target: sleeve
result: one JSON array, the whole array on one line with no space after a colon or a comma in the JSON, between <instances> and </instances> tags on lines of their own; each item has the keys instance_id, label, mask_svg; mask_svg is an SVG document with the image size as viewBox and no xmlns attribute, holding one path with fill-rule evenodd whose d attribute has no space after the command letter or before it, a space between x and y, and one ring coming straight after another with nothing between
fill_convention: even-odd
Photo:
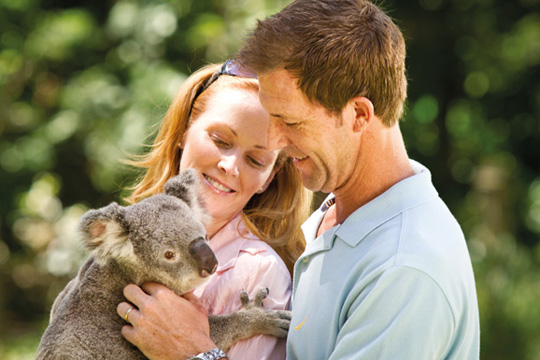
<instances>
[{"instance_id":1,"label":"sleeve","mask_svg":"<svg viewBox=\"0 0 540 360\"><path fill-rule=\"evenodd\" d=\"M346 305L345 321L339 332L334 350L329 359L404 359L427 360L444 358L452 337L455 321L453 313L445 295L439 286L430 276L416 269L407 267L396 267L385 271L365 288L358 291Z\"/></svg>"},{"instance_id":2,"label":"sleeve","mask_svg":"<svg viewBox=\"0 0 540 360\"><path fill-rule=\"evenodd\" d=\"M266 252L254 254L247 252L242 252L239 257L235 266L230 272L231 280L235 283L239 290L245 289L252 300L260 287L265 287L269 289L269 293L266 299L262 300L265 308L278 310L288 310L291 294L291 280L290 275L286 267L277 254ZM278 339L274 337L261 335L246 340L240 341L233 345L228 352L228 356L230 360L252 359L271 360L285 359L285 339ZM239 292L236 292L235 299L230 300L237 305L237 309L240 308Z\"/></svg>"}]
</instances>

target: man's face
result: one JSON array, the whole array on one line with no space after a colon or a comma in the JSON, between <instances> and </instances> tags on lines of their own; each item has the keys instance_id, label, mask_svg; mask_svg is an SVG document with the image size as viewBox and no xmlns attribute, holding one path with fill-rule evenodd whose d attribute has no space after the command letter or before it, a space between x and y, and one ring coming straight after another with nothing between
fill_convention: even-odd
<instances>
[{"instance_id":1,"label":"man's face","mask_svg":"<svg viewBox=\"0 0 540 360\"><path fill-rule=\"evenodd\" d=\"M332 192L339 188L347 181L355 165L359 144L352 130L351 111L350 107L346 107L342 113L335 115L328 112L323 106L312 103L298 87L296 79L285 69L259 74L260 88L259 96L261 103L270 116L269 139L269 145L271 149L284 149L288 155L294 159L294 164L301 172L304 185L312 191Z\"/></svg>"}]
</instances>

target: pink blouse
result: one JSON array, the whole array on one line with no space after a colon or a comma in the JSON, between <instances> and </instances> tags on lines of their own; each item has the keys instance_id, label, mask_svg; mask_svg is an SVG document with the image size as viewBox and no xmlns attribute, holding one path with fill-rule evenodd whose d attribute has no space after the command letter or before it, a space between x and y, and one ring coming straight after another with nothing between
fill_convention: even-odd
<instances>
[{"instance_id":1,"label":"pink blouse","mask_svg":"<svg viewBox=\"0 0 540 360\"><path fill-rule=\"evenodd\" d=\"M218 260L218 269L209 279L206 283L196 289L194 293L208 310L210 314L227 314L241 309L240 292L245 289L252 300L260 287L265 287L269 289L269 294L263 301L263 306L269 309L288 310L291 294L291 279L288 269L277 253L267 244L256 237L247 229L240 215L227 224L210 239L210 246L215 253ZM252 359L271 360L285 359L285 339L278 339L274 337L260 335L249 339L240 341L233 345L227 353L230 360Z\"/></svg>"}]
</instances>

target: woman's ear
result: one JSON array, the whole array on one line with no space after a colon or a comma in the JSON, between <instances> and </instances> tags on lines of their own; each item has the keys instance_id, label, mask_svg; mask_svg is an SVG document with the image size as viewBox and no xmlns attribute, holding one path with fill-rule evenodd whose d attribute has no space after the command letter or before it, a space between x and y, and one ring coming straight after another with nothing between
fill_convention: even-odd
<instances>
[{"instance_id":1,"label":"woman's ear","mask_svg":"<svg viewBox=\"0 0 540 360\"><path fill-rule=\"evenodd\" d=\"M266 190L273 180L278 171L281 169L282 165L278 165L280 166L275 166L270 175L263 185L261 187L256 193L256 194L260 194L264 192Z\"/></svg>"},{"instance_id":2,"label":"woman's ear","mask_svg":"<svg viewBox=\"0 0 540 360\"><path fill-rule=\"evenodd\" d=\"M353 131L358 132L363 132L371 122L375 116L373 103L367 98L365 97L356 97L350 100L353 107L354 112L354 116Z\"/></svg>"},{"instance_id":3,"label":"woman's ear","mask_svg":"<svg viewBox=\"0 0 540 360\"><path fill-rule=\"evenodd\" d=\"M272 181L274 177L277 172L277 170L273 170L269 177L266 181L256 193L256 194L260 194L264 192L268 187Z\"/></svg>"},{"instance_id":4,"label":"woman's ear","mask_svg":"<svg viewBox=\"0 0 540 360\"><path fill-rule=\"evenodd\" d=\"M186 128L183 132L182 137L179 143L178 144L178 148L181 150L183 150L185 146L186 138L188 133L188 129L186 126Z\"/></svg>"}]
</instances>

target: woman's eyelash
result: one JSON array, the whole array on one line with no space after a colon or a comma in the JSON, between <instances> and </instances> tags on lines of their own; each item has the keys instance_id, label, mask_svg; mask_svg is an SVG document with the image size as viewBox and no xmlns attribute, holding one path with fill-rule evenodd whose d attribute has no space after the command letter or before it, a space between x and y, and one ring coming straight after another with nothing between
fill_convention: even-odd
<instances>
[{"instance_id":1,"label":"woman's eyelash","mask_svg":"<svg viewBox=\"0 0 540 360\"><path fill-rule=\"evenodd\" d=\"M210 136L211 139L218 147L227 148L231 146L228 142L223 140L217 136L212 134ZM258 169L262 169L266 168L266 166L264 162L259 161L254 158L250 156L247 156L247 161L254 167Z\"/></svg>"},{"instance_id":2,"label":"woman's eyelash","mask_svg":"<svg viewBox=\"0 0 540 360\"><path fill-rule=\"evenodd\" d=\"M251 157L248 157L250 162L255 166L259 168L264 168L265 166L264 164Z\"/></svg>"},{"instance_id":3,"label":"woman's eyelash","mask_svg":"<svg viewBox=\"0 0 540 360\"><path fill-rule=\"evenodd\" d=\"M223 140L218 137L214 136L211 136L211 138L217 145L224 146L230 146L228 145L230 144Z\"/></svg>"}]
</instances>

